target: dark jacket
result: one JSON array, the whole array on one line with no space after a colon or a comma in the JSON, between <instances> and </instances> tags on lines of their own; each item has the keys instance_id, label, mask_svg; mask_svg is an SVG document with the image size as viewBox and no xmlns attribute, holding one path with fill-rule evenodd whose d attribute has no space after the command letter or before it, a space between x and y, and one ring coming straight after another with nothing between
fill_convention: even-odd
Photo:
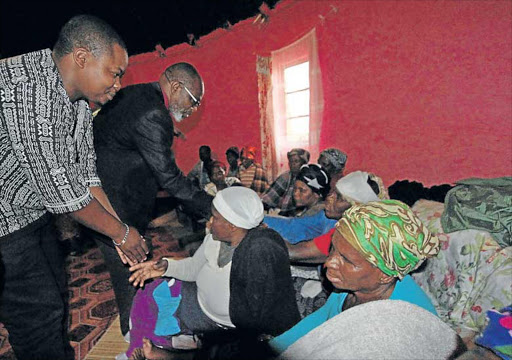
<instances>
[{"instance_id":1,"label":"dark jacket","mask_svg":"<svg viewBox=\"0 0 512 360\"><path fill-rule=\"evenodd\" d=\"M176 164L174 154L171 148L173 141L173 121L167 110L159 84L155 82L130 86L121 90L114 99L103 107L93 121L94 133L94 144L97 156L97 170L104 189L115 210L123 221L134 226L143 233L152 217L157 192L160 187L189 207L195 209L198 214L209 217L212 197L197 189L182 173Z\"/></svg>"},{"instance_id":2,"label":"dark jacket","mask_svg":"<svg viewBox=\"0 0 512 360\"><path fill-rule=\"evenodd\" d=\"M277 335L282 333L290 328L298 322L300 318L292 282L288 251L283 239L278 233L273 230L260 227L249 231L247 235L238 246L233 255L230 279L230 302L229 307L231 319L237 330L247 333Z\"/></svg>"}]
</instances>

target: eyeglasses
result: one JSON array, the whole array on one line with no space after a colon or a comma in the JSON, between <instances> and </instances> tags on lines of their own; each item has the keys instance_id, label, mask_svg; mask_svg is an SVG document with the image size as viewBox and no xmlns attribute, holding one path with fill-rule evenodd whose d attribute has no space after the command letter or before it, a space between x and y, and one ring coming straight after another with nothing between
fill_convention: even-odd
<instances>
[{"instance_id":1,"label":"eyeglasses","mask_svg":"<svg viewBox=\"0 0 512 360\"><path fill-rule=\"evenodd\" d=\"M187 87L186 87L184 83L180 82L179 83L184 86L183 87L190 97L191 97L193 106L191 107L199 107L200 103L200 100L197 100Z\"/></svg>"},{"instance_id":2,"label":"eyeglasses","mask_svg":"<svg viewBox=\"0 0 512 360\"><path fill-rule=\"evenodd\" d=\"M186 86L182 81L176 80L180 85L182 85L185 90L192 100L192 108L195 107L199 107L200 103L200 100L197 99ZM167 73L168 72L164 72L165 76L169 83L173 83L172 82Z\"/></svg>"}]
</instances>

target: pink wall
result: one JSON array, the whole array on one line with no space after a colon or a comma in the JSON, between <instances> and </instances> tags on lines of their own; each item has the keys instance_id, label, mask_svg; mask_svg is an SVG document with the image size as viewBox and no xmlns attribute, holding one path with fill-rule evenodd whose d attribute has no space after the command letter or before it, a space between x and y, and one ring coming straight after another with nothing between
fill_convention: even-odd
<instances>
[{"instance_id":1,"label":"pink wall","mask_svg":"<svg viewBox=\"0 0 512 360\"><path fill-rule=\"evenodd\" d=\"M312 28L316 27L324 90L324 116L320 147L338 147L349 154L347 170L363 169L381 175L387 185L402 179L421 181L427 186L451 182L468 177L512 176L512 2L506 1L306 1L283 0L270 14L270 22L265 25L253 25L253 18L239 23L228 31L221 29L201 38L196 49L184 43L166 50L167 58L161 58L154 52L131 57L123 85L155 80L167 65L179 61L189 61L197 67L205 82L206 92L200 110L180 126L188 137L188 141L177 140L175 147L179 166L187 172L197 160L198 146L208 143L221 158L229 146L260 145L258 94L255 66L256 55L265 55L298 39Z\"/></svg>"}]
</instances>

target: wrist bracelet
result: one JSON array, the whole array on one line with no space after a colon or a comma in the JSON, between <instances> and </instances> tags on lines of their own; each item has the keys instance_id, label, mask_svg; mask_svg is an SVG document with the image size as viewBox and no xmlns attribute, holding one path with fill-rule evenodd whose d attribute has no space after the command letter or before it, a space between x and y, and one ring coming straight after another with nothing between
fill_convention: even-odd
<instances>
[{"instance_id":1,"label":"wrist bracelet","mask_svg":"<svg viewBox=\"0 0 512 360\"><path fill-rule=\"evenodd\" d=\"M124 236L121 242L117 244L113 238L112 241L114 244L114 245L118 247L123 245L126 241L128 237L130 230L128 225L123 223L123 224L126 228L126 231Z\"/></svg>"}]
</instances>

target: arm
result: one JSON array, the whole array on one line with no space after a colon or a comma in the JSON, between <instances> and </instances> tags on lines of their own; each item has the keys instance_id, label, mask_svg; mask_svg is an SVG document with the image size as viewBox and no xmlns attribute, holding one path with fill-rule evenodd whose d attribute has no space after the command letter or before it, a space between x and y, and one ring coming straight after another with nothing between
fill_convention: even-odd
<instances>
[{"instance_id":1,"label":"arm","mask_svg":"<svg viewBox=\"0 0 512 360\"><path fill-rule=\"evenodd\" d=\"M163 276L169 277L173 277L180 280L187 281L196 281L198 274L203 267L207 261L205 254L205 244L209 241L213 241L211 239L211 235L207 235L205 239L193 256L188 258L177 260L172 259L168 258L164 258L168 264L167 269Z\"/></svg>"},{"instance_id":2,"label":"arm","mask_svg":"<svg viewBox=\"0 0 512 360\"><path fill-rule=\"evenodd\" d=\"M286 191L286 182L284 178L284 173L275 180L265 192L265 193L261 195L261 199L266 208L280 208L280 201Z\"/></svg>"},{"instance_id":3,"label":"arm","mask_svg":"<svg viewBox=\"0 0 512 360\"><path fill-rule=\"evenodd\" d=\"M163 114L159 111L152 111L140 119L133 135L133 139L138 150L151 169L161 188L165 190L171 195L205 218L209 218L211 210L211 203L213 198L202 190L195 187L191 181L186 178L176 164L174 154L171 149L173 138L172 120L167 113Z\"/></svg>"},{"instance_id":4,"label":"arm","mask_svg":"<svg viewBox=\"0 0 512 360\"><path fill-rule=\"evenodd\" d=\"M289 253L290 261L296 263L302 263L323 264L328 257L320 251L313 240L308 240L294 244L286 243Z\"/></svg>"},{"instance_id":5,"label":"arm","mask_svg":"<svg viewBox=\"0 0 512 360\"><path fill-rule=\"evenodd\" d=\"M101 204L99 201L93 198L87 205L79 210L69 213L74 219L84 225L111 238L117 243L121 243L126 233L126 228L123 223L110 214ZM146 254L149 252L146 243L141 241L141 236L135 228L129 227L128 235L125 243L119 247L131 262L139 262L143 261L147 258Z\"/></svg>"},{"instance_id":6,"label":"arm","mask_svg":"<svg viewBox=\"0 0 512 360\"><path fill-rule=\"evenodd\" d=\"M102 187L98 186L92 186L89 188L94 198L98 200L103 207L113 216L120 221L121 220L116 212L113 208L109 200ZM130 266L132 266L136 263L127 258L123 252L121 248L117 246L114 246L123 263L125 264L129 263ZM141 244L145 242L141 236L138 244L142 247L147 244ZM115 241L118 243L120 242Z\"/></svg>"},{"instance_id":7,"label":"arm","mask_svg":"<svg viewBox=\"0 0 512 360\"><path fill-rule=\"evenodd\" d=\"M314 215L301 217L288 218L279 216L265 216L263 222L270 228L276 231L287 241L292 244L311 239L324 234L334 227L337 221L335 220L329 219L325 216L325 212L323 210Z\"/></svg>"},{"instance_id":8,"label":"arm","mask_svg":"<svg viewBox=\"0 0 512 360\"><path fill-rule=\"evenodd\" d=\"M326 304L316 311L303 319L289 330L269 341L268 345L272 348L273 351L279 354L286 350L291 345L306 334L326 321L330 318L330 313L334 304L334 297L330 296Z\"/></svg>"},{"instance_id":9,"label":"arm","mask_svg":"<svg viewBox=\"0 0 512 360\"><path fill-rule=\"evenodd\" d=\"M143 287L145 281L151 279L162 276L171 277L186 281L194 281L197 279L197 275L206 262L207 261L204 253L206 238L205 239L192 258L188 258L179 260L175 260L167 258L163 258L158 261L151 261L144 263L133 265L129 270L134 273L130 276L129 281L135 287L139 286Z\"/></svg>"}]
</instances>

